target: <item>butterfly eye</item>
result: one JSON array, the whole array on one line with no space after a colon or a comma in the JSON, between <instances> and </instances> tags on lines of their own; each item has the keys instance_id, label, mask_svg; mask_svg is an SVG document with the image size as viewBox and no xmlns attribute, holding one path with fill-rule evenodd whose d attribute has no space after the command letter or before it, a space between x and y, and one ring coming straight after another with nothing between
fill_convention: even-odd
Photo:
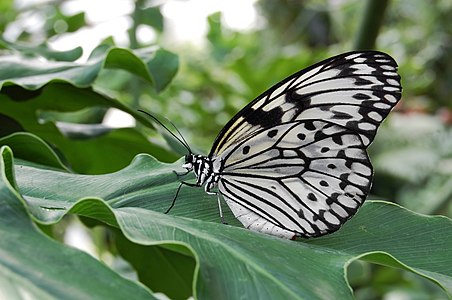
<instances>
[{"instance_id":1,"label":"butterfly eye","mask_svg":"<svg viewBox=\"0 0 452 300\"><path fill-rule=\"evenodd\" d=\"M181 166L184 168L185 168L190 171L191 170L193 169L193 155L189 154L187 155L185 155L185 163Z\"/></svg>"},{"instance_id":2,"label":"butterfly eye","mask_svg":"<svg viewBox=\"0 0 452 300\"><path fill-rule=\"evenodd\" d=\"M193 165L190 161L190 163L186 163L182 165L182 167L190 171L193 169Z\"/></svg>"}]
</instances>

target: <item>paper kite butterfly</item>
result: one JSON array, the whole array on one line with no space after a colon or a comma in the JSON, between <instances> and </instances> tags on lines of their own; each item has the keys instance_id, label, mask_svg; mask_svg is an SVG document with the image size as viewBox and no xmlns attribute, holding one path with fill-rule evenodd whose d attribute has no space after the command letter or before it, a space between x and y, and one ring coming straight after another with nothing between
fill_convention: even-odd
<instances>
[{"instance_id":1,"label":"paper kite butterfly","mask_svg":"<svg viewBox=\"0 0 452 300\"><path fill-rule=\"evenodd\" d=\"M196 183L182 182L176 194L182 185L203 186L207 193L221 195L237 219L248 229L286 238L305 237L316 237L335 231L355 214L370 192L373 170L366 149L373 140L378 127L401 97L401 86L396 63L388 54L375 51L345 53L325 60L292 75L269 89L246 106L229 121L216 138L210 152L207 156L193 154L185 140L183 144L190 152L186 157L183 166L188 172L193 171L196 177ZM221 220L223 220L219 196L218 198ZM211 192L216 187L218 192Z\"/></svg>"}]
</instances>

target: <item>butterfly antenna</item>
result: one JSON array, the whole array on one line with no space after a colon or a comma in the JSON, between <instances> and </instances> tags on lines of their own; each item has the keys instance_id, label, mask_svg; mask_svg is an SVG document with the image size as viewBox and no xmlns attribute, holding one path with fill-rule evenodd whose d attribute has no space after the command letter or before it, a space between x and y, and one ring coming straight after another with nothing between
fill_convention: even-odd
<instances>
[{"instance_id":1,"label":"butterfly antenna","mask_svg":"<svg viewBox=\"0 0 452 300\"><path fill-rule=\"evenodd\" d=\"M183 136L177 128L171 121L166 118L165 119L174 127L181 138L180 138L174 134L171 130L158 119L156 117L149 113L140 109L138 109L138 111L144 113L155 121L166 130L176 139L190 152L188 153L192 153L191 149L186 141Z\"/></svg>"},{"instance_id":2,"label":"butterfly antenna","mask_svg":"<svg viewBox=\"0 0 452 300\"><path fill-rule=\"evenodd\" d=\"M190 148L189 145L182 134L181 133L171 120L167 119L169 118L164 117L175 129L179 135L182 139L185 144L185 147L190 151L188 152L193 153Z\"/></svg>"}]
</instances>

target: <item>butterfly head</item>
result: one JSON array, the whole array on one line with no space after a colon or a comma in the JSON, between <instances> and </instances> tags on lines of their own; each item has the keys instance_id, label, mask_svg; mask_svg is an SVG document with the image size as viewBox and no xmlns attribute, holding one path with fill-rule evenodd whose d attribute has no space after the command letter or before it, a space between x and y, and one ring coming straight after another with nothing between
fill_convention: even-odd
<instances>
[{"instance_id":1,"label":"butterfly head","mask_svg":"<svg viewBox=\"0 0 452 300\"><path fill-rule=\"evenodd\" d=\"M186 169L188 170L186 171L192 171L193 169L193 163L195 159L195 155L191 154L187 154L186 156L185 154L185 163L181 166Z\"/></svg>"},{"instance_id":2,"label":"butterfly head","mask_svg":"<svg viewBox=\"0 0 452 300\"><path fill-rule=\"evenodd\" d=\"M205 157L201 155L196 155L191 153L186 155L185 156L185 163L181 166L186 169L188 170L186 171L194 171L195 175L198 176L200 169L204 170L206 168L201 166L206 164L206 159Z\"/></svg>"}]
</instances>

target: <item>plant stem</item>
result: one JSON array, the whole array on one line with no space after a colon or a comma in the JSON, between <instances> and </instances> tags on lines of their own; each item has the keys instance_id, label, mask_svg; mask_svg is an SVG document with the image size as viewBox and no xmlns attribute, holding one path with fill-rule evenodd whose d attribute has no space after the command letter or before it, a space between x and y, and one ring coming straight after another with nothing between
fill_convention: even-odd
<instances>
[{"instance_id":1,"label":"plant stem","mask_svg":"<svg viewBox=\"0 0 452 300\"><path fill-rule=\"evenodd\" d=\"M132 14L132 26L128 31L129 41L129 45L131 49L136 49L140 46L137 39L137 28L140 22L141 22L140 18L141 16L140 11L144 4L144 0L137 0L135 4L134 10ZM136 78L132 78L132 79L129 85L130 90L133 100L132 106L137 109L141 93L141 84Z\"/></svg>"},{"instance_id":2,"label":"plant stem","mask_svg":"<svg viewBox=\"0 0 452 300\"><path fill-rule=\"evenodd\" d=\"M375 47L376 41L385 13L389 0L367 0L364 9L362 20L361 19L359 30L355 40L354 45L355 50L359 50L374 49Z\"/></svg>"}]
</instances>

